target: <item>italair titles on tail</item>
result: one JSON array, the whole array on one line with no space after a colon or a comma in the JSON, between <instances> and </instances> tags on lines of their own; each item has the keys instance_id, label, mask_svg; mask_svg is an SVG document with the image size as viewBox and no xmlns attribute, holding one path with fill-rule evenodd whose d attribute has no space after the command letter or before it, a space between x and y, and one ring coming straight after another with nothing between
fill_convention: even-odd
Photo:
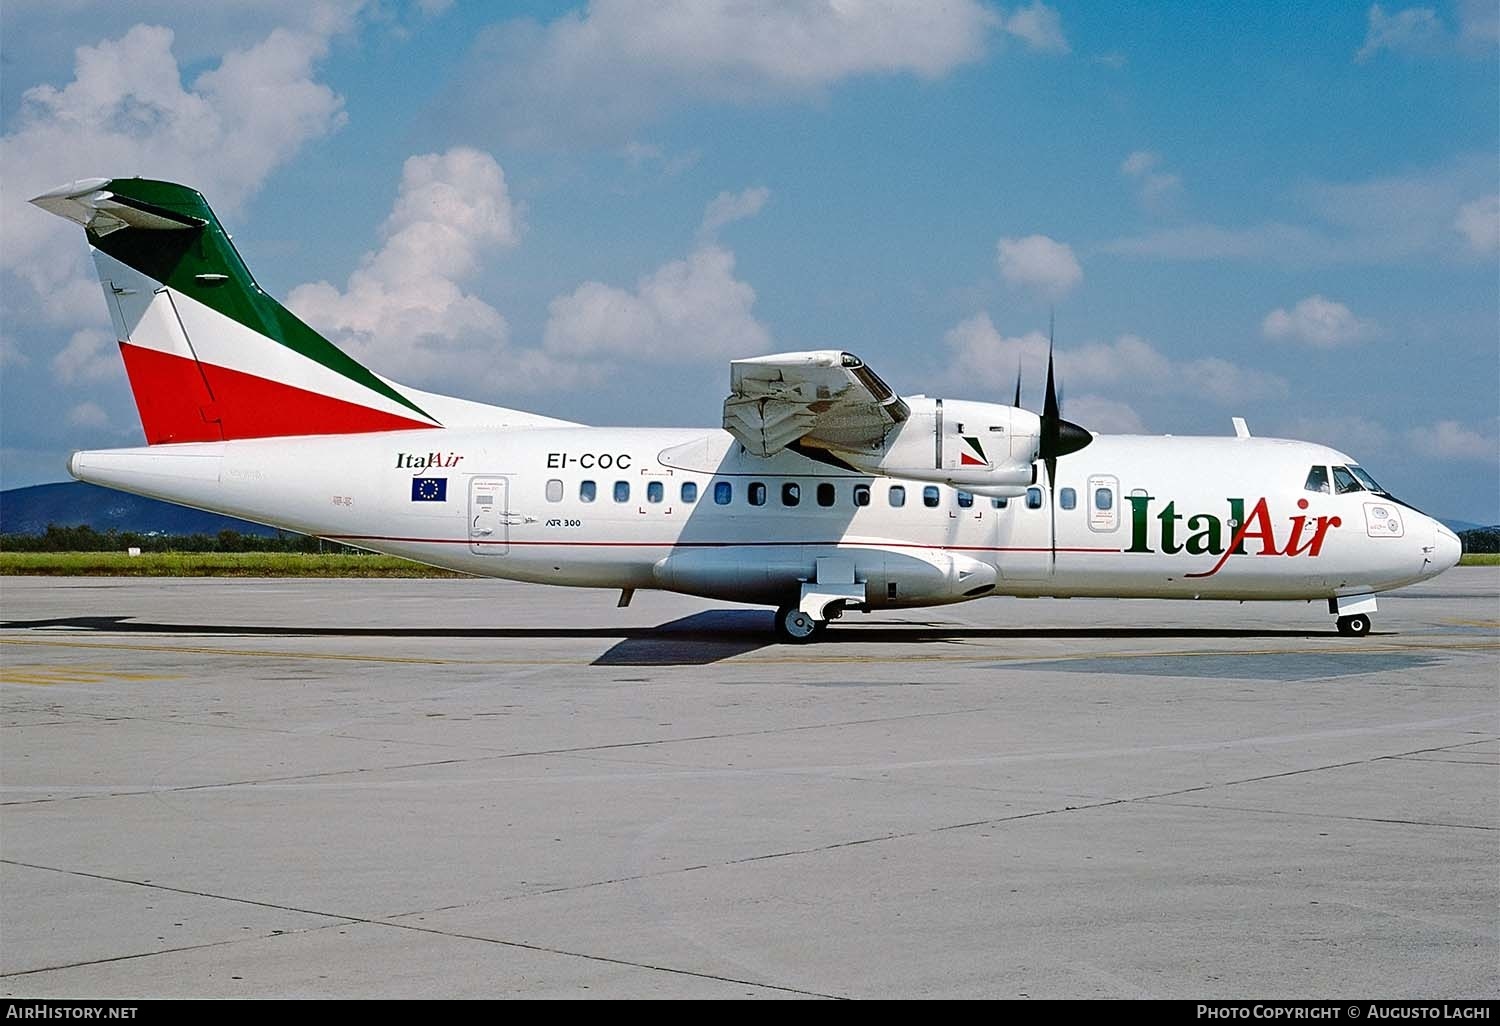
<instances>
[{"instance_id":1,"label":"italair titles on tail","mask_svg":"<svg viewBox=\"0 0 1500 1026\"><path fill-rule=\"evenodd\" d=\"M211 209L197 191L172 183L137 178L79 180L31 200L35 205L84 226L149 445L294 435L339 434L438 427L443 424L409 393L371 372L293 315L258 286Z\"/></svg>"}]
</instances>

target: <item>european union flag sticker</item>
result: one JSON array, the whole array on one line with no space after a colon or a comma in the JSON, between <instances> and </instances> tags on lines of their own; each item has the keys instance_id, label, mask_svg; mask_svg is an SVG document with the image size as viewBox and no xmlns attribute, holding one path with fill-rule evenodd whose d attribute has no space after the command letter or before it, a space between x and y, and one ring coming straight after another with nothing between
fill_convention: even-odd
<instances>
[{"instance_id":1,"label":"european union flag sticker","mask_svg":"<svg viewBox=\"0 0 1500 1026\"><path fill-rule=\"evenodd\" d=\"M447 483L446 478L412 478L411 501L440 502L446 501L446 491Z\"/></svg>"}]
</instances>

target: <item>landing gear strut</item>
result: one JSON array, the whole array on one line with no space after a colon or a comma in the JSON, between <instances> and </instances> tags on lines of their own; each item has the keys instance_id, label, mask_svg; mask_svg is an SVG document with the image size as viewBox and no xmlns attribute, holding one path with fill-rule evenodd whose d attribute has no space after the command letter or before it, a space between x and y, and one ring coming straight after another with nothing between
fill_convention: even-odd
<instances>
[{"instance_id":1,"label":"landing gear strut","mask_svg":"<svg viewBox=\"0 0 1500 1026\"><path fill-rule=\"evenodd\" d=\"M822 625L810 615L795 606L779 608L775 615L775 625L777 636L784 641L794 643L806 643L814 639Z\"/></svg>"},{"instance_id":2,"label":"landing gear strut","mask_svg":"<svg viewBox=\"0 0 1500 1026\"><path fill-rule=\"evenodd\" d=\"M1371 628L1371 621L1369 616L1364 613L1339 617L1337 621L1337 631L1342 635L1356 637L1362 637L1368 634Z\"/></svg>"}]
</instances>

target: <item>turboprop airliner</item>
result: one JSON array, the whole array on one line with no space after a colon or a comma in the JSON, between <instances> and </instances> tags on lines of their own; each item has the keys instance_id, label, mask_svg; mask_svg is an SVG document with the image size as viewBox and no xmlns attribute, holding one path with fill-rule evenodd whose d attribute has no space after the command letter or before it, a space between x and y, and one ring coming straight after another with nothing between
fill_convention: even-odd
<instances>
[{"instance_id":1,"label":"turboprop airliner","mask_svg":"<svg viewBox=\"0 0 1500 1026\"><path fill-rule=\"evenodd\" d=\"M1458 562L1462 546L1450 530L1386 492L1352 457L1323 445L1251 436L1241 419L1225 437L1106 436L1062 419L1050 355L1042 413L1009 404L897 394L862 359L841 350L786 353L732 361L721 429L592 427L405 387L366 368L261 291L202 195L187 187L152 179L98 179L73 182L31 201L85 227L144 431L145 447L75 452L67 469L77 479L481 576L619 590L622 607L639 588L776 606L776 631L784 641L807 642L846 612L933 606L999 595L1325 601L1340 634L1367 635L1380 592L1433 577Z\"/></svg>"}]
</instances>

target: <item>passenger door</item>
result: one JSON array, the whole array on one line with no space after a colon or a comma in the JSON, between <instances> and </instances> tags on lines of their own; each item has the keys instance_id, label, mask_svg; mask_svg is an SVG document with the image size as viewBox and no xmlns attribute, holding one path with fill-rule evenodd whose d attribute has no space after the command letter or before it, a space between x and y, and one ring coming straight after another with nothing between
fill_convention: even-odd
<instances>
[{"instance_id":1,"label":"passenger door","mask_svg":"<svg viewBox=\"0 0 1500 1026\"><path fill-rule=\"evenodd\" d=\"M471 477L469 488L469 541L471 552L486 555L504 555L508 553L508 528L512 521L508 506L508 478L496 476Z\"/></svg>"}]
</instances>

